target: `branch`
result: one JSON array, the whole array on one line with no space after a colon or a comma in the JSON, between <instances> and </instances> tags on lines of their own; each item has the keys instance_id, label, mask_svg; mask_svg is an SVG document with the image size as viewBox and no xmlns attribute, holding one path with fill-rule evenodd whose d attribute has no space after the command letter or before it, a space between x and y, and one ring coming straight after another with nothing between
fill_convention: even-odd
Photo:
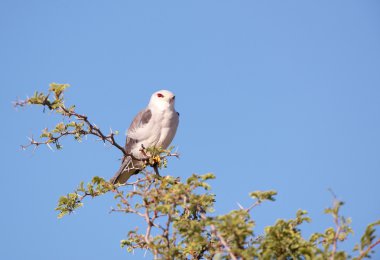
<instances>
[{"instance_id":1,"label":"branch","mask_svg":"<svg viewBox=\"0 0 380 260\"><path fill-rule=\"evenodd\" d=\"M240 203L237 203L238 207L242 210L246 211L248 213L254 208L258 206L264 202L265 201L275 201L275 197L273 197L277 195L277 192L273 190L270 190L266 191L255 191L250 193L250 197L256 200L255 201L255 202L251 204L248 208L244 208Z\"/></svg>"},{"instance_id":2,"label":"branch","mask_svg":"<svg viewBox=\"0 0 380 260\"><path fill-rule=\"evenodd\" d=\"M104 135L102 131L94 124L89 121L87 116L86 115L82 115L77 113L72 110L69 110L63 106L61 108L64 112L66 116L70 117L73 116L78 120L82 121L87 125L89 130L89 134L99 137L103 142L107 142L121 151L124 155L125 156L132 156L131 154L127 154L124 148L116 142L114 138L115 134L115 133L111 131L111 133L107 135Z\"/></svg>"},{"instance_id":3,"label":"branch","mask_svg":"<svg viewBox=\"0 0 380 260\"><path fill-rule=\"evenodd\" d=\"M31 142L27 145L22 146L23 150L30 146L38 147L40 145L56 144L58 150L60 149L59 140L64 137L70 135L74 136L78 140L80 140L82 136L92 135L97 137L104 142L108 142L122 152L124 156L132 156L127 154L124 148L116 142L114 137L116 133L112 131L107 135L106 135L94 124L89 121L87 116L79 113L75 112L75 105L67 108L64 103L64 90L70 86L67 84L63 84L51 83L48 94L45 94L37 92L31 97L24 100L18 100L12 103L16 107L24 107L27 105L40 105L52 111L56 112L64 117L71 118L73 117L75 121L66 125L63 123L58 124L52 132L48 132L46 128L40 138L47 138L47 141L36 141L32 138L30 138ZM70 128L75 128L71 131L67 130ZM83 129L84 124L88 129ZM50 96L54 96L51 99ZM54 134L58 133L58 135Z\"/></svg>"},{"instance_id":4,"label":"branch","mask_svg":"<svg viewBox=\"0 0 380 260\"><path fill-rule=\"evenodd\" d=\"M221 243L224 247L230 256L232 260L237 260L237 258L234 254L226 241L223 237L218 231L215 225L214 224L210 224L210 227L213 234L219 239ZM200 213L201 217L203 220L207 220L207 218L205 214L204 213Z\"/></svg>"},{"instance_id":5,"label":"branch","mask_svg":"<svg viewBox=\"0 0 380 260\"><path fill-rule=\"evenodd\" d=\"M362 259L367 256L370 251L371 253L371 250L379 244L380 244L380 239L379 239L374 243L372 244L363 252L361 254L358 258L359 260Z\"/></svg>"},{"instance_id":6,"label":"branch","mask_svg":"<svg viewBox=\"0 0 380 260\"><path fill-rule=\"evenodd\" d=\"M334 222L337 228L333 239L333 245L332 254L330 258L330 260L334 260L337 247L337 243L339 236L339 235L341 231L341 227L339 223L339 217L338 215L334 215Z\"/></svg>"},{"instance_id":7,"label":"branch","mask_svg":"<svg viewBox=\"0 0 380 260\"><path fill-rule=\"evenodd\" d=\"M258 201L254 203L253 204L245 210L248 212L250 212L250 210L251 210L255 207L261 204L262 203Z\"/></svg>"},{"instance_id":8,"label":"branch","mask_svg":"<svg viewBox=\"0 0 380 260\"><path fill-rule=\"evenodd\" d=\"M340 208L343 204L343 202L339 201L336 195L332 189L330 187L328 190L331 194L332 195L334 200L332 209L330 209L330 213L332 214L334 223L336 227L336 229L333 240L333 246L330 258L330 260L334 260L337 248L337 245L340 233L341 233L342 227L339 220L339 212Z\"/></svg>"}]
</instances>

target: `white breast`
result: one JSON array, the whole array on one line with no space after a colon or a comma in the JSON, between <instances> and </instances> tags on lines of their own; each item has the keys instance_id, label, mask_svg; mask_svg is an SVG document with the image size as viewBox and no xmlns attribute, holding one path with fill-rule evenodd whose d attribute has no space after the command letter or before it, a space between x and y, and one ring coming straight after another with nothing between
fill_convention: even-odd
<instances>
[{"instance_id":1,"label":"white breast","mask_svg":"<svg viewBox=\"0 0 380 260\"><path fill-rule=\"evenodd\" d=\"M136 156L142 155L140 151L142 146L142 145L146 148L154 146L161 147L165 149L169 146L173 139L175 135L178 125L179 120L178 115L176 111L171 109L162 111L152 110L152 117L150 121L141 129L139 135L145 137L136 144L132 150L132 153Z\"/></svg>"}]
</instances>

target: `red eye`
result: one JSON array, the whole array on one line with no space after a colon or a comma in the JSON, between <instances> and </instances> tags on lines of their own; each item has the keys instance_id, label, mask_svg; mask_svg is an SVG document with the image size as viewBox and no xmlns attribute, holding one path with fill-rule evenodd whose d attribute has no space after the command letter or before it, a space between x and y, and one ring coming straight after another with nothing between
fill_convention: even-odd
<instances>
[{"instance_id":1,"label":"red eye","mask_svg":"<svg viewBox=\"0 0 380 260\"><path fill-rule=\"evenodd\" d=\"M159 93L156 95L160 98L163 98L165 96L163 94Z\"/></svg>"}]
</instances>

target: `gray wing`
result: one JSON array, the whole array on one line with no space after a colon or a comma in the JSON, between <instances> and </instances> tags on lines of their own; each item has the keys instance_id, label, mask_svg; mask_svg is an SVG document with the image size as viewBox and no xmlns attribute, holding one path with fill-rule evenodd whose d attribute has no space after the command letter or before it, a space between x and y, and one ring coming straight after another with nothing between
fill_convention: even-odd
<instances>
[{"instance_id":1,"label":"gray wing","mask_svg":"<svg viewBox=\"0 0 380 260\"><path fill-rule=\"evenodd\" d=\"M126 183L131 176L138 173L139 171L139 169L134 167L133 164L132 159L129 155L128 157L125 157L118 171L116 172L114 176L110 181L113 184L118 184L116 183L122 184Z\"/></svg>"},{"instance_id":2,"label":"gray wing","mask_svg":"<svg viewBox=\"0 0 380 260\"><path fill-rule=\"evenodd\" d=\"M150 120L152 116L151 109L144 109L137 114L128 129L126 142L125 149L127 153L130 153L134 145L140 141L136 137L132 138L130 136L131 133L136 133L140 129L144 127ZM119 169L114 176L110 181L114 184L119 183L123 184L134 174L138 173L139 169L134 167L132 157L128 156L123 159L122 164ZM136 136L136 134L133 135Z\"/></svg>"},{"instance_id":3,"label":"gray wing","mask_svg":"<svg viewBox=\"0 0 380 260\"><path fill-rule=\"evenodd\" d=\"M150 109L144 109L138 113L132 122L127 132L127 135L125 149L127 153L130 153L132 149L133 145L134 145L139 141L136 137L132 138L130 137L130 133L134 133L135 132L139 130L137 129L144 127L150 120L152 116L152 113Z\"/></svg>"}]
</instances>

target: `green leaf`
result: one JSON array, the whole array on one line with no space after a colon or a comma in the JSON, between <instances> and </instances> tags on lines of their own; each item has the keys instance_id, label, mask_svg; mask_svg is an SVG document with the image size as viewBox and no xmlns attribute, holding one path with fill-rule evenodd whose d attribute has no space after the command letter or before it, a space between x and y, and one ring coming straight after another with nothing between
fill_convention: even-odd
<instances>
[{"instance_id":1,"label":"green leaf","mask_svg":"<svg viewBox=\"0 0 380 260\"><path fill-rule=\"evenodd\" d=\"M271 190L267 191L256 191L252 192L249 194L250 196L251 197L258 200L260 202L266 200L275 201L275 196L277 195L277 191Z\"/></svg>"},{"instance_id":2,"label":"green leaf","mask_svg":"<svg viewBox=\"0 0 380 260\"><path fill-rule=\"evenodd\" d=\"M64 91L64 90L70 86L69 84L63 84L55 83L51 83L50 86L49 90L53 92L54 92L56 100L57 99L59 99L61 95Z\"/></svg>"}]
</instances>

